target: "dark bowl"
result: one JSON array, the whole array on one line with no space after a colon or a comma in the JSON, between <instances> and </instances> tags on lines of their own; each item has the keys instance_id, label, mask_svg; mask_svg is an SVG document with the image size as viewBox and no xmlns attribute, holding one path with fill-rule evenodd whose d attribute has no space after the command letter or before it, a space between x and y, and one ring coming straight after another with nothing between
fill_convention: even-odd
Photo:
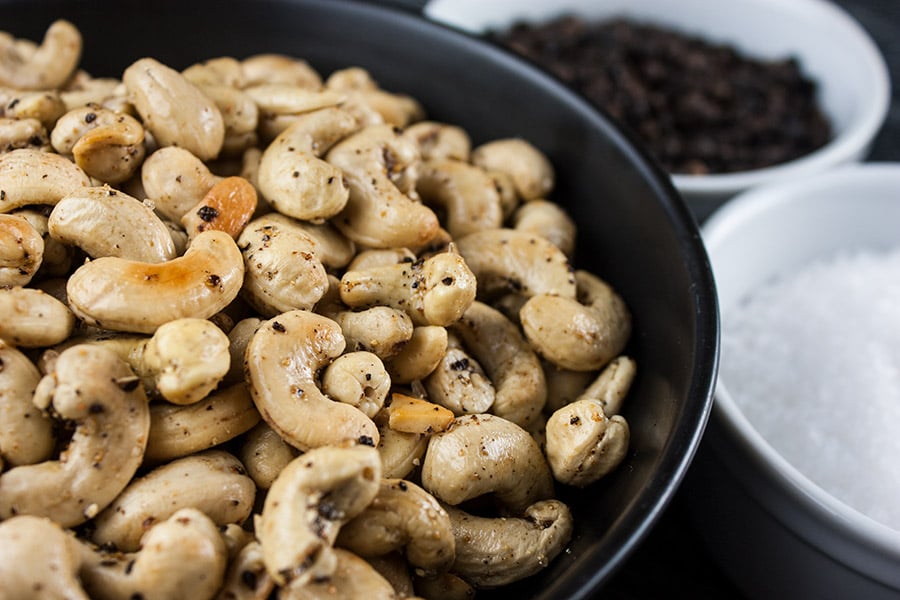
<instances>
[{"instance_id":1,"label":"dark bowl","mask_svg":"<svg viewBox=\"0 0 900 600\"><path fill-rule=\"evenodd\" d=\"M416 97L432 118L460 125L472 135L473 143L509 136L524 136L548 155L557 170L558 185L553 198L566 207L579 225L579 243L575 265L601 275L623 294L634 316L634 334L627 352L637 360L638 375L623 412L633 432L630 454L616 472L583 491L559 489L576 514L576 534L569 548L542 573L514 587L519 599L586 598L603 586L650 531L678 488L701 438L711 405L718 355L718 309L713 279L696 223L666 175L606 117L556 81L504 51L413 14L379 5L335 0L98 0L87 2L23 0L0 0L0 28L20 37L39 40L52 20L63 16L77 25L85 39L82 66L95 76L118 76L138 57L151 56L175 68L222 55L240 57L263 52L280 52L303 58L324 74L353 64L367 68L384 88Z\"/></svg>"}]
</instances>

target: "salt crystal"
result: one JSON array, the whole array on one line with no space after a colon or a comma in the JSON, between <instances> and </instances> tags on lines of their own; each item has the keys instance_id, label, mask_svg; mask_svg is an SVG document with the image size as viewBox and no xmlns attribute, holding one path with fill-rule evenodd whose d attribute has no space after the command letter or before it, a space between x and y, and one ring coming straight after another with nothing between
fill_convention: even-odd
<instances>
[{"instance_id":1,"label":"salt crystal","mask_svg":"<svg viewBox=\"0 0 900 600\"><path fill-rule=\"evenodd\" d=\"M900 531L900 330L900 248L884 253L858 252L811 264L798 272L760 287L733 309L723 313L720 375L730 394L752 424L787 461L837 499L889 527Z\"/></svg>"}]
</instances>

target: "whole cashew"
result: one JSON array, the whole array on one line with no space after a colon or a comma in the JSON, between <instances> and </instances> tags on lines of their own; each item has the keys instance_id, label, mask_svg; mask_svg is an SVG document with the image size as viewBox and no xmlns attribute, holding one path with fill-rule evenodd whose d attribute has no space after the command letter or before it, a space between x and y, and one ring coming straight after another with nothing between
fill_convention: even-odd
<instances>
[{"instance_id":1,"label":"whole cashew","mask_svg":"<svg viewBox=\"0 0 900 600\"><path fill-rule=\"evenodd\" d=\"M17 46L14 40L8 36L2 39L0 45L0 84L21 89L46 90L62 87L74 72L81 58L82 42L80 31L70 22L63 20L55 20L48 28L40 45L31 52L23 53L21 45Z\"/></svg>"},{"instance_id":2,"label":"whole cashew","mask_svg":"<svg viewBox=\"0 0 900 600\"><path fill-rule=\"evenodd\" d=\"M391 379L379 357L371 352L361 351L344 353L326 367L322 375L322 388L325 393L335 400L355 406L367 416L372 419L383 406L391 385Z\"/></svg>"},{"instance_id":3,"label":"whole cashew","mask_svg":"<svg viewBox=\"0 0 900 600\"><path fill-rule=\"evenodd\" d=\"M257 518L256 534L262 546L264 561L269 574L277 584L299 586L333 574L337 565L337 558L332 547L342 525L359 514L371 503L378 493L381 476L381 464L377 450L367 446L330 447L313 449L295 459L282 471L273 483L266 497L262 512Z\"/></svg>"},{"instance_id":4,"label":"whole cashew","mask_svg":"<svg viewBox=\"0 0 900 600\"><path fill-rule=\"evenodd\" d=\"M76 256L75 248L51 237L49 229L49 216L51 209L47 206L30 208L23 208L17 209L9 214L25 218L41 236L43 240L43 254L40 266L33 279L39 282L48 278L59 278L68 276ZM4 217L0 216L0 222Z\"/></svg>"},{"instance_id":5,"label":"whole cashew","mask_svg":"<svg viewBox=\"0 0 900 600\"><path fill-rule=\"evenodd\" d=\"M74 75L66 86L60 90L60 96L65 106L67 111L90 104L95 104L131 115L133 111L133 107L127 100L124 93L124 89L119 79L110 77L94 77L79 69Z\"/></svg>"},{"instance_id":6,"label":"whole cashew","mask_svg":"<svg viewBox=\"0 0 900 600\"><path fill-rule=\"evenodd\" d=\"M269 144L298 120L311 113L323 109L346 108L346 94L322 89L312 89L303 85L289 84L269 83L250 86L243 90L257 105L259 114L257 131L262 145ZM354 114L354 119L359 118Z\"/></svg>"},{"instance_id":7,"label":"whole cashew","mask_svg":"<svg viewBox=\"0 0 900 600\"><path fill-rule=\"evenodd\" d=\"M421 433L408 433L395 430L389 427L389 413L383 409L374 419L378 427L380 439L376 447L381 458L383 477L388 478L405 478L421 465L426 452L429 436Z\"/></svg>"},{"instance_id":8,"label":"whole cashew","mask_svg":"<svg viewBox=\"0 0 900 600\"><path fill-rule=\"evenodd\" d=\"M587 399L574 402L559 409L548 419L546 427L546 455L556 480L568 485L584 487L600 479L618 466L627 454L630 438L630 430L626 419L618 414L608 418L604 413L602 401Z\"/></svg>"},{"instance_id":9,"label":"whole cashew","mask_svg":"<svg viewBox=\"0 0 900 600\"><path fill-rule=\"evenodd\" d=\"M198 158L189 151L183 148L168 146L156 150L147 157L141 167L141 181L147 196L151 201L157 211L169 220L180 223L183 216L200 203L213 185L222 179L210 172L209 168Z\"/></svg>"},{"instance_id":10,"label":"whole cashew","mask_svg":"<svg viewBox=\"0 0 900 600\"><path fill-rule=\"evenodd\" d=\"M42 264L45 244L40 232L31 225L23 216L7 214L0 214L0 285L5 286L27 285Z\"/></svg>"},{"instance_id":11,"label":"whole cashew","mask_svg":"<svg viewBox=\"0 0 900 600\"><path fill-rule=\"evenodd\" d=\"M74 315L64 303L38 289L16 286L14 287L0 287L0 312L4 317L0 322L0 339L5 340L17 346L31 348L48 346L59 343L68 338L74 329L75 321Z\"/></svg>"},{"instance_id":12,"label":"whole cashew","mask_svg":"<svg viewBox=\"0 0 900 600\"><path fill-rule=\"evenodd\" d=\"M399 600L390 582L381 575L365 560L346 550L335 548L333 552L335 557L335 565L333 574L301 585L292 583L279 591L278 600L351 600L362 598L369 600Z\"/></svg>"},{"instance_id":13,"label":"whole cashew","mask_svg":"<svg viewBox=\"0 0 900 600\"><path fill-rule=\"evenodd\" d=\"M424 325L414 328L412 336L407 344L396 354L386 359L385 366L392 382L396 384L408 384L414 381L421 381L430 375L437 367L446 354L448 342L448 333L445 327Z\"/></svg>"},{"instance_id":14,"label":"whole cashew","mask_svg":"<svg viewBox=\"0 0 900 600\"><path fill-rule=\"evenodd\" d=\"M380 556L399 550L404 550L409 563L426 574L432 574L448 570L455 560L455 541L449 517L444 509L433 496L414 483L400 479L382 479L377 496L368 507L342 527L335 543L363 557Z\"/></svg>"},{"instance_id":15,"label":"whole cashew","mask_svg":"<svg viewBox=\"0 0 900 600\"><path fill-rule=\"evenodd\" d=\"M424 110L417 100L407 95L389 92L381 89L368 71L359 67L351 67L334 71L325 82L325 88L345 92L348 96L347 104L358 104L378 114L383 122L396 127L401 128L424 118Z\"/></svg>"},{"instance_id":16,"label":"whole cashew","mask_svg":"<svg viewBox=\"0 0 900 600\"><path fill-rule=\"evenodd\" d=\"M54 205L63 197L78 188L91 186L91 180L83 170L71 161L60 155L28 148L14 150L0 155L0 213L7 213L23 206L35 204Z\"/></svg>"},{"instance_id":17,"label":"whole cashew","mask_svg":"<svg viewBox=\"0 0 900 600\"><path fill-rule=\"evenodd\" d=\"M9 118L28 119L37 119L46 130L52 130L57 120L67 111L60 94L57 90L41 91L30 91L18 89L13 89L0 87L0 116Z\"/></svg>"},{"instance_id":18,"label":"whole cashew","mask_svg":"<svg viewBox=\"0 0 900 600\"><path fill-rule=\"evenodd\" d=\"M251 339L246 351L246 370L254 401L264 420L289 443L303 451L347 441L357 441L373 445L378 443L378 431L372 420L356 407L332 400L323 394L316 384L316 373L344 351L345 342L337 323L323 316L306 311L294 310L282 314L264 323Z\"/></svg>"},{"instance_id":19,"label":"whole cashew","mask_svg":"<svg viewBox=\"0 0 900 600\"><path fill-rule=\"evenodd\" d=\"M208 318L229 305L239 292L243 279L244 269L242 256L234 240L225 232L210 230L198 234L184 255L164 263L156 264L137 262L114 257L103 257L86 263L72 274L67 285L69 304L75 314L87 323L112 330L151 333L167 322L183 317Z\"/></svg>"},{"instance_id":20,"label":"whole cashew","mask_svg":"<svg viewBox=\"0 0 900 600\"><path fill-rule=\"evenodd\" d=\"M374 306L374 307L358 311L345 310L333 314L333 319L339 326L346 341L347 348L352 351L370 351L383 360L388 360L401 352L413 337L415 330L412 320L405 312L386 306Z\"/></svg>"},{"instance_id":21,"label":"whole cashew","mask_svg":"<svg viewBox=\"0 0 900 600\"><path fill-rule=\"evenodd\" d=\"M244 354L247 346L250 340L263 321L261 318L253 316L242 319L235 323L228 333L229 343L230 365L229 369L222 381L230 384L244 381Z\"/></svg>"},{"instance_id":22,"label":"whole cashew","mask_svg":"<svg viewBox=\"0 0 900 600\"><path fill-rule=\"evenodd\" d=\"M622 405L635 378L637 367L635 360L626 356L618 356L607 364L595 380L588 385L577 398L578 400L593 399L600 401L605 415L612 417L620 413Z\"/></svg>"},{"instance_id":23,"label":"whole cashew","mask_svg":"<svg viewBox=\"0 0 900 600\"><path fill-rule=\"evenodd\" d=\"M220 56L192 64L182 71L182 75L189 81L198 87L211 86L226 86L241 89L245 84L244 70L241 61L233 57L225 56Z\"/></svg>"},{"instance_id":24,"label":"whole cashew","mask_svg":"<svg viewBox=\"0 0 900 600\"><path fill-rule=\"evenodd\" d=\"M573 299L543 293L530 298L520 310L520 318L523 330L530 343L546 359L563 368L575 370L597 370L623 351L631 335L631 315L622 297L610 286L598 277L586 271L580 270L575 273L578 289L578 299Z\"/></svg>"},{"instance_id":25,"label":"whole cashew","mask_svg":"<svg viewBox=\"0 0 900 600\"><path fill-rule=\"evenodd\" d=\"M419 155L415 144L388 125L376 125L367 127L336 144L326 155L326 160L342 170L351 192L346 206L333 222L349 239L364 246L383 248L424 245L438 233L439 220L430 208L412 198L401 190L403 180L411 178L410 170L419 163Z\"/></svg>"},{"instance_id":26,"label":"whole cashew","mask_svg":"<svg viewBox=\"0 0 900 600\"><path fill-rule=\"evenodd\" d=\"M413 585L413 576L409 564L404 556L397 551L387 555L374 557L366 557L365 561L390 583L397 597L402 598L408 598L416 595Z\"/></svg>"},{"instance_id":27,"label":"whole cashew","mask_svg":"<svg viewBox=\"0 0 900 600\"><path fill-rule=\"evenodd\" d=\"M48 221L48 228L52 238L66 244L79 247L91 258L109 256L147 263L160 263L176 258L175 245L168 228L149 206L122 192L106 186L99 186L80 189L61 198L53 208Z\"/></svg>"},{"instance_id":28,"label":"whole cashew","mask_svg":"<svg viewBox=\"0 0 900 600\"><path fill-rule=\"evenodd\" d=\"M218 157L224 143L225 127L221 112L214 102L180 73L152 58L141 58L124 70L123 81L132 101L144 124L161 146L177 146L187 150L203 161Z\"/></svg>"},{"instance_id":29,"label":"whole cashew","mask_svg":"<svg viewBox=\"0 0 900 600\"><path fill-rule=\"evenodd\" d=\"M448 159L432 159L422 163L416 183L416 190L425 204L432 204L443 208L446 213L444 225L454 239L476 231L501 228L503 217L500 196L493 178L481 168L458 160Z\"/></svg>"},{"instance_id":30,"label":"whole cashew","mask_svg":"<svg viewBox=\"0 0 900 600\"><path fill-rule=\"evenodd\" d=\"M528 432L511 422L493 414L458 416L447 430L430 436L421 474L423 487L444 502L454 505L491 493L511 513L518 514L534 502L552 497L554 489L550 468L540 449Z\"/></svg>"},{"instance_id":31,"label":"whole cashew","mask_svg":"<svg viewBox=\"0 0 900 600\"><path fill-rule=\"evenodd\" d=\"M410 125L404 129L403 135L412 139L416 142L422 159L426 161L431 160L453 159L460 161L469 161L471 149L471 141L469 135L463 128L451 124L433 121L420 121Z\"/></svg>"},{"instance_id":32,"label":"whole cashew","mask_svg":"<svg viewBox=\"0 0 900 600\"><path fill-rule=\"evenodd\" d=\"M15 348L0 340L0 427L0 456L7 466L14 466L39 463L50 458L54 449L56 439L53 430L53 423L32 403L33 393L41 378L40 372L27 356Z\"/></svg>"},{"instance_id":33,"label":"whole cashew","mask_svg":"<svg viewBox=\"0 0 900 600\"><path fill-rule=\"evenodd\" d=\"M0 152L6 152L16 149L26 148L43 151L48 151L52 149L47 131L43 124L37 118L18 118L2 117L0 121Z\"/></svg>"},{"instance_id":34,"label":"whole cashew","mask_svg":"<svg viewBox=\"0 0 900 600\"><path fill-rule=\"evenodd\" d=\"M283 83L315 89L320 88L323 84L320 74L304 60L291 56L274 53L263 53L249 56L241 61L241 66L245 85L248 86L261 83Z\"/></svg>"},{"instance_id":35,"label":"whole cashew","mask_svg":"<svg viewBox=\"0 0 900 600\"><path fill-rule=\"evenodd\" d=\"M537 235L546 239L561 250L567 257L571 258L574 252L576 239L576 225L566 211L557 203L542 199L534 199L523 204L517 209L512 218L512 227L517 230Z\"/></svg>"},{"instance_id":36,"label":"whole cashew","mask_svg":"<svg viewBox=\"0 0 900 600\"><path fill-rule=\"evenodd\" d=\"M278 433L271 428L267 423L261 421L245 435L239 451L239 457L248 474L260 489L268 490L278 475L298 454L297 450L285 442Z\"/></svg>"},{"instance_id":37,"label":"whole cashew","mask_svg":"<svg viewBox=\"0 0 900 600\"><path fill-rule=\"evenodd\" d=\"M121 552L132 552L138 550L146 530L170 517L181 508L194 508L201 511L217 525L222 526L231 523L242 524L251 515L256 493L255 484L246 474L239 460L225 451L211 450L178 459L154 469L129 484L108 507L96 516L91 540L100 545L111 545Z\"/></svg>"},{"instance_id":38,"label":"whole cashew","mask_svg":"<svg viewBox=\"0 0 900 600\"><path fill-rule=\"evenodd\" d=\"M253 98L246 92L226 84L203 84L192 82L215 104L222 116L224 128L224 135L221 156L228 157L240 155L244 150L257 144L259 136L257 130L259 119L259 109Z\"/></svg>"},{"instance_id":39,"label":"whole cashew","mask_svg":"<svg viewBox=\"0 0 900 600\"><path fill-rule=\"evenodd\" d=\"M237 239L257 209L257 193L251 183L238 175L222 179L212 186L201 201L182 217L181 222L191 239L207 229L216 229L228 233L232 238Z\"/></svg>"},{"instance_id":40,"label":"whole cashew","mask_svg":"<svg viewBox=\"0 0 900 600\"><path fill-rule=\"evenodd\" d=\"M496 393L493 385L476 359L467 352L456 335L449 335L447 349L436 368L424 381L429 398L434 402L451 410L456 417L465 414L476 414L488 412L494 403Z\"/></svg>"},{"instance_id":41,"label":"whole cashew","mask_svg":"<svg viewBox=\"0 0 900 600\"><path fill-rule=\"evenodd\" d=\"M60 418L75 421L76 428L69 445L59 459L14 468L0 475L0 518L8 518L15 514L30 514L50 517L65 527L77 525L94 516L116 497L131 479L142 461L149 428L149 408L144 390L128 366L110 351L95 346L79 345L63 351L55 362L54 371L41 379L34 401L39 406L50 404Z\"/></svg>"},{"instance_id":42,"label":"whole cashew","mask_svg":"<svg viewBox=\"0 0 900 600\"><path fill-rule=\"evenodd\" d=\"M511 177L518 195L525 200L547 197L555 185L555 173L552 165L546 156L531 143L521 138L506 138L487 142L473 149L471 156L472 163L487 170L503 172Z\"/></svg>"},{"instance_id":43,"label":"whole cashew","mask_svg":"<svg viewBox=\"0 0 900 600\"><path fill-rule=\"evenodd\" d=\"M526 508L521 518L489 518L472 515L453 507L446 508L451 520L456 542L457 557L451 570L478 588L493 588L517 581L534 574L544 568L565 548L573 534L573 518L568 507L559 500L552 499L537 502Z\"/></svg>"},{"instance_id":44,"label":"whole cashew","mask_svg":"<svg viewBox=\"0 0 900 600\"><path fill-rule=\"evenodd\" d=\"M551 414L560 408L578 399L585 390L598 375L595 371L575 371L558 367L548 361L543 360L542 365L547 385L547 402L544 408L545 414Z\"/></svg>"}]
</instances>

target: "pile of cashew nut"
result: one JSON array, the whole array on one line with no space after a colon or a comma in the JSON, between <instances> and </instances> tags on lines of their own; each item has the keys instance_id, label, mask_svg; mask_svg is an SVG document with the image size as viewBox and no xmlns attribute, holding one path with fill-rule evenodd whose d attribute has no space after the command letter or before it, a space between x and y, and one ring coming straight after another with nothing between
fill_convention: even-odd
<instances>
[{"instance_id":1,"label":"pile of cashew nut","mask_svg":"<svg viewBox=\"0 0 900 600\"><path fill-rule=\"evenodd\" d=\"M148 57L134 61L119 78L95 78L78 68L82 38L75 25L57 20L39 43L0 34L0 503L0 586L11 597L133 599L463 598L534 575L566 548L574 532L572 513L556 494L560 486L586 487L616 468L629 450L629 427L619 412L635 376L636 363L625 354L632 322L625 301L599 276L571 267L576 231L572 221L550 198L556 177L549 159L523 138L496 139L474 147L465 130L429 119L416 99L381 89L366 70L352 66L323 77L301 59L276 54L214 58L178 71Z\"/></svg>"}]
</instances>

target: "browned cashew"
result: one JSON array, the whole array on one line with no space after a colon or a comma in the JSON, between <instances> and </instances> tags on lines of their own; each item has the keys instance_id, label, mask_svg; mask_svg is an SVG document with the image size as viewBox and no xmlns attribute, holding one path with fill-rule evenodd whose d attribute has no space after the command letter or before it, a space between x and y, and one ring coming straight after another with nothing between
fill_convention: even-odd
<instances>
[{"instance_id":1,"label":"browned cashew","mask_svg":"<svg viewBox=\"0 0 900 600\"><path fill-rule=\"evenodd\" d=\"M78 188L90 186L92 181L85 172L71 161L60 155L28 148L14 150L0 155L0 213L7 213L23 206L36 204L54 205L64 196Z\"/></svg>"},{"instance_id":2,"label":"browned cashew","mask_svg":"<svg viewBox=\"0 0 900 600\"><path fill-rule=\"evenodd\" d=\"M48 28L40 45L25 53L23 45L16 45L16 40L7 35L0 40L0 84L21 89L46 90L61 87L75 71L81 57L82 41L80 31L70 22L63 20L55 20Z\"/></svg>"},{"instance_id":3,"label":"browned cashew","mask_svg":"<svg viewBox=\"0 0 900 600\"><path fill-rule=\"evenodd\" d=\"M413 139L416 143L423 160L432 160L451 159L468 162L471 150L471 141L467 132L459 126L440 122L425 120L410 125L404 129L404 136Z\"/></svg>"},{"instance_id":4,"label":"browned cashew","mask_svg":"<svg viewBox=\"0 0 900 600\"><path fill-rule=\"evenodd\" d=\"M326 367L322 375L322 390L334 400L353 405L372 419L383 406L391 385L391 379L386 370L384 365L377 355L366 351L356 351L343 354Z\"/></svg>"},{"instance_id":5,"label":"browned cashew","mask_svg":"<svg viewBox=\"0 0 900 600\"><path fill-rule=\"evenodd\" d=\"M618 356L607 364L595 380L588 385L577 398L578 400L593 399L600 401L604 412L607 416L611 417L620 413L622 405L635 378L637 367L635 360L626 356Z\"/></svg>"},{"instance_id":6,"label":"browned cashew","mask_svg":"<svg viewBox=\"0 0 900 600\"><path fill-rule=\"evenodd\" d=\"M279 475L272 485L266 497L262 512L257 518L256 534L262 546L265 565L269 574L277 584L299 586L333 574L337 565L337 558L332 547L342 525L362 512L372 501L378 493L381 476L381 465L378 452L370 446L331 447L315 448L291 462Z\"/></svg>"},{"instance_id":7,"label":"browned cashew","mask_svg":"<svg viewBox=\"0 0 900 600\"><path fill-rule=\"evenodd\" d=\"M131 479L142 460L149 428L149 409L143 388L129 367L110 351L95 346L79 345L63 351L55 362L54 371L41 380L35 398L36 406L49 407L63 419L74 421L76 428L69 445L59 459L14 468L0 475L0 518L7 518L15 514L30 514L50 517L65 527L79 524L94 516L114 499Z\"/></svg>"},{"instance_id":8,"label":"browned cashew","mask_svg":"<svg viewBox=\"0 0 900 600\"><path fill-rule=\"evenodd\" d=\"M377 496L368 507L342 527L335 543L363 557L382 556L398 550L404 550L409 563L427 575L448 570L455 560L455 543L449 515L433 496L413 482L400 479L382 479Z\"/></svg>"},{"instance_id":9,"label":"browned cashew","mask_svg":"<svg viewBox=\"0 0 900 600\"><path fill-rule=\"evenodd\" d=\"M580 370L595 370L601 368L623 351L631 335L631 315L622 297L610 286L598 277L586 271L580 270L575 273L578 287L578 299L572 299L543 293L530 298L520 310L520 318L523 330L530 343L544 358L565 369Z\"/></svg>"},{"instance_id":10,"label":"browned cashew","mask_svg":"<svg viewBox=\"0 0 900 600\"><path fill-rule=\"evenodd\" d=\"M246 350L246 369L254 401L264 420L290 444L304 451L345 441L357 441L374 445L378 442L378 431L372 420L356 407L332 400L323 394L317 385L317 372L344 351L345 341L337 323L323 316L306 311L294 310L282 314L264 323L254 335Z\"/></svg>"},{"instance_id":11,"label":"browned cashew","mask_svg":"<svg viewBox=\"0 0 900 600\"><path fill-rule=\"evenodd\" d=\"M454 505L491 493L511 513L518 514L534 502L552 497L554 489L550 468L540 449L528 432L511 422L493 414L458 416L448 430L431 436L422 467L421 477L424 488L446 503Z\"/></svg>"},{"instance_id":12,"label":"browned cashew","mask_svg":"<svg viewBox=\"0 0 900 600\"><path fill-rule=\"evenodd\" d=\"M256 541L251 541L242 548L234 558L230 561L223 586L216 595L216 600L268 600L275 588L274 582L267 572L263 561L261 545Z\"/></svg>"},{"instance_id":13,"label":"browned cashew","mask_svg":"<svg viewBox=\"0 0 900 600\"><path fill-rule=\"evenodd\" d=\"M161 146L176 146L186 149L201 160L208 160L218 157L224 142L225 128L221 112L214 102L179 72L151 58L141 58L124 70L123 80L131 99L145 126Z\"/></svg>"},{"instance_id":14,"label":"browned cashew","mask_svg":"<svg viewBox=\"0 0 900 600\"><path fill-rule=\"evenodd\" d=\"M132 481L107 508L96 516L91 540L101 545L111 545L120 551L131 552L139 549L142 537L148 528L167 519L181 508L194 508L201 511L217 525L222 526L231 523L242 524L251 515L256 493L255 484L245 473L241 462L229 453L218 450L211 450L178 459L154 469L145 475Z\"/></svg>"},{"instance_id":15,"label":"browned cashew","mask_svg":"<svg viewBox=\"0 0 900 600\"><path fill-rule=\"evenodd\" d=\"M386 359L385 366L392 382L396 384L407 384L425 379L434 371L446 354L448 342L448 333L445 327L424 325L415 328L409 341L397 354Z\"/></svg>"},{"instance_id":16,"label":"browned cashew","mask_svg":"<svg viewBox=\"0 0 900 600\"><path fill-rule=\"evenodd\" d=\"M213 185L222 179L210 172L209 168L198 158L189 151L183 148L168 146L154 151L145 159L141 169L141 182L147 196L159 213L171 221L180 223L183 216L200 203Z\"/></svg>"},{"instance_id":17,"label":"browned cashew","mask_svg":"<svg viewBox=\"0 0 900 600\"><path fill-rule=\"evenodd\" d=\"M202 200L182 217L181 222L191 239L205 230L216 229L227 233L236 240L257 209L257 194L255 189L245 178L232 176L215 183L206 194Z\"/></svg>"},{"instance_id":18,"label":"browned cashew","mask_svg":"<svg viewBox=\"0 0 900 600\"><path fill-rule=\"evenodd\" d=\"M584 487L600 479L618 466L627 454L630 438L630 431L627 421L621 415L605 416L602 401L591 399L575 401L559 409L548 419L546 427L546 455L556 480L569 485Z\"/></svg>"},{"instance_id":19,"label":"browned cashew","mask_svg":"<svg viewBox=\"0 0 900 600\"><path fill-rule=\"evenodd\" d=\"M335 548L333 552L335 557L335 566L333 574L301 585L292 583L279 591L278 600L352 600L363 598L370 600L399 600L390 582L381 575L365 560L346 550Z\"/></svg>"},{"instance_id":20,"label":"browned cashew","mask_svg":"<svg viewBox=\"0 0 900 600\"><path fill-rule=\"evenodd\" d=\"M428 396L432 401L451 410L457 417L466 414L476 414L488 412L494 403L496 394L494 386L476 359L467 352L456 335L450 335L447 349L436 368L424 381Z\"/></svg>"},{"instance_id":21,"label":"browned cashew","mask_svg":"<svg viewBox=\"0 0 900 600\"><path fill-rule=\"evenodd\" d=\"M0 152L7 152L15 149L28 148L43 151L48 151L52 149L50 143L48 132L42 123L37 118L21 118L1 117L0 122Z\"/></svg>"},{"instance_id":22,"label":"browned cashew","mask_svg":"<svg viewBox=\"0 0 900 600\"><path fill-rule=\"evenodd\" d=\"M23 216L7 214L0 214L0 286L19 286L28 284L42 264L45 244L40 232L31 225Z\"/></svg>"},{"instance_id":23,"label":"browned cashew","mask_svg":"<svg viewBox=\"0 0 900 600\"><path fill-rule=\"evenodd\" d=\"M512 227L517 230L543 237L560 249L567 257L571 258L575 250L576 234L576 226L573 220L563 208L554 202L542 199L536 199L525 203L518 208L512 218Z\"/></svg>"},{"instance_id":24,"label":"browned cashew","mask_svg":"<svg viewBox=\"0 0 900 600\"><path fill-rule=\"evenodd\" d=\"M506 138L488 142L473 149L471 156L472 163L487 170L503 172L511 177L518 195L525 200L547 197L554 187L555 181L555 173L552 165L544 154L529 142L520 138Z\"/></svg>"},{"instance_id":25,"label":"browned cashew","mask_svg":"<svg viewBox=\"0 0 900 600\"><path fill-rule=\"evenodd\" d=\"M39 463L51 457L56 441L51 420L44 415L32 402L33 393L41 378L40 372L27 356L15 348L0 340L0 427L0 457L7 466L14 466Z\"/></svg>"},{"instance_id":26,"label":"browned cashew","mask_svg":"<svg viewBox=\"0 0 900 600\"><path fill-rule=\"evenodd\" d=\"M15 287L0 287L0 314L3 318L0 322L0 338L20 347L36 348L48 346L59 343L68 338L74 329L75 321L74 315L64 303L38 289L15 286Z\"/></svg>"},{"instance_id":27,"label":"browned cashew","mask_svg":"<svg viewBox=\"0 0 900 600\"><path fill-rule=\"evenodd\" d=\"M149 206L123 192L105 186L80 189L61 198L52 211L48 220L48 228L52 238L66 244L79 247L91 258L110 256L146 263L160 263L176 258L176 248L168 228Z\"/></svg>"},{"instance_id":28,"label":"browned cashew","mask_svg":"<svg viewBox=\"0 0 900 600\"><path fill-rule=\"evenodd\" d=\"M476 231L500 228L503 220L501 201L494 179L481 168L458 160L448 159L432 159L422 163L416 183L416 191L425 203L441 207L446 213L444 225L454 239Z\"/></svg>"},{"instance_id":29,"label":"browned cashew","mask_svg":"<svg viewBox=\"0 0 900 600\"><path fill-rule=\"evenodd\" d=\"M198 235L183 256L161 264L142 263L114 257L104 257L89 262L78 268L69 279L67 289L70 306L75 314L87 323L113 330L152 333L160 326L175 319L189 317L206 319L224 309L238 295L243 279L244 269L242 256L234 240L225 232L210 230Z\"/></svg>"},{"instance_id":30,"label":"browned cashew","mask_svg":"<svg viewBox=\"0 0 900 600\"><path fill-rule=\"evenodd\" d=\"M434 237L439 229L439 221L431 209L408 195L410 179L415 179L410 171L420 162L416 145L389 125L376 125L367 127L336 144L326 155L327 161L342 170L351 191L346 207L332 222L351 240L364 246L381 248L422 246Z\"/></svg>"},{"instance_id":31,"label":"browned cashew","mask_svg":"<svg viewBox=\"0 0 900 600\"><path fill-rule=\"evenodd\" d=\"M427 400L397 392L394 392L385 407L389 428L397 432L420 434L430 434L447 430L454 421L454 414L447 409Z\"/></svg>"},{"instance_id":32,"label":"browned cashew","mask_svg":"<svg viewBox=\"0 0 900 600\"><path fill-rule=\"evenodd\" d=\"M450 328L461 339L464 346L476 359L486 372L495 389L495 397L491 412L527 428L540 414L547 399L546 384L539 359L515 324L500 312L486 304L475 301L459 321Z\"/></svg>"},{"instance_id":33,"label":"browned cashew","mask_svg":"<svg viewBox=\"0 0 900 600\"><path fill-rule=\"evenodd\" d=\"M248 474L260 489L268 490L277 476L298 454L297 450L285 442L278 433L271 428L267 423L261 421L246 434L240 447L239 457Z\"/></svg>"},{"instance_id":34,"label":"browned cashew","mask_svg":"<svg viewBox=\"0 0 900 600\"><path fill-rule=\"evenodd\" d=\"M280 213L303 220L327 219L339 213L347 203L349 191L339 168L321 159L338 141L358 130L358 124L350 114L338 108L324 108L300 116L286 129L275 138L263 153L259 164L258 183L261 192L269 203Z\"/></svg>"},{"instance_id":35,"label":"browned cashew","mask_svg":"<svg viewBox=\"0 0 900 600\"><path fill-rule=\"evenodd\" d=\"M223 583L227 561L227 549L223 538L213 521L197 509L185 508L174 513L165 521L150 528L141 540L141 550L133 553L118 553L98 552L85 546L82 550L84 565L81 571L81 578L85 588L94 600L132 600L139 597L145 600L211 600Z\"/></svg>"},{"instance_id":36,"label":"browned cashew","mask_svg":"<svg viewBox=\"0 0 900 600\"><path fill-rule=\"evenodd\" d=\"M411 263L400 263L358 271L347 271L341 278L340 299L348 306L356 308L384 305L404 310L417 325L430 325L447 326L457 321L476 298L476 278L463 259L453 250Z\"/></svg>"},{"instance_id":37,"label":"browned cashew","mask_svg":"<svg viewBox=\"0 0 900 600\"><path fill-rule=\"evenodd\" d=\"M241 382L212 393L205 400L186 406L174 405L162 402L153 403L150 409L151 420L149 437L145 455L145 462L157 463L192 454L222 444L250 430L261 420L245 383Z\"/></svg>"},{"instance_id":38,"label":"browned cashew","mask_svg":"<svg viewBox=\"0 0 900 600\"><path fill-rule=\"evenodd\" d=\"M573 535L573 518L568 507L559 500L553 499L537 502L526 508L521 518L489 518L472 515L452 507L446 507L451 520L456 541L457 558L451 570L478 588L493 588L514 582L534 574L546 567L565 547Z\"/></svg>"}]
</instances>

